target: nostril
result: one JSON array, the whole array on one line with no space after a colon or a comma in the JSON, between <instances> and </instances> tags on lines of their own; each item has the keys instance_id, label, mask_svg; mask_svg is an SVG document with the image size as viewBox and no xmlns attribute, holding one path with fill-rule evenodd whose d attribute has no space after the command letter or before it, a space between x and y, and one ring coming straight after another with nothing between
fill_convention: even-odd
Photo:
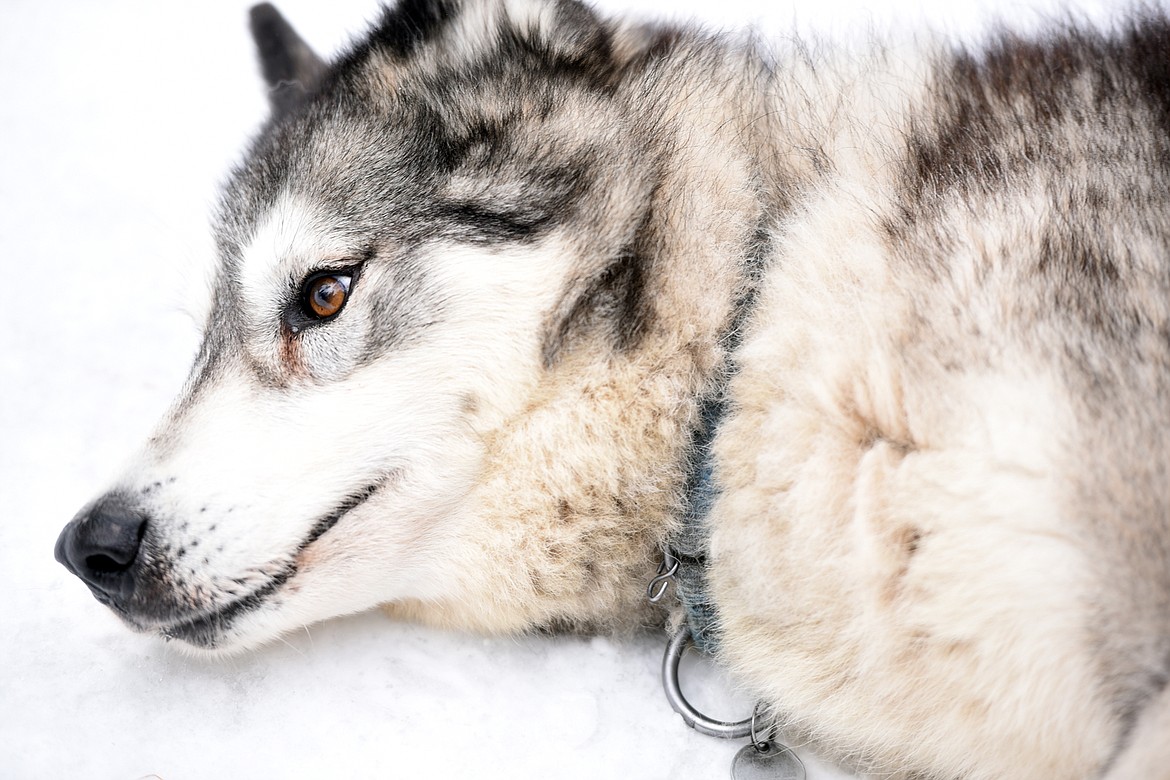
<instances>
[{"instance_id":1,"label":"nostril","mask_svg":"<svg viewBox=\"0 0 1170 780\"><path fill-rule=\"evenodd\" d=\"M98 574L113 574L121 572L128 568L127 564L121 563L106 555L101 554L87 556L85 559L85 566L88 570Z\"/></svg>"},{"instance_id":2,"label":"nostril","mask_svg":"<svg viewBox=\"0 0 1170 780\"><path fill-rule=\"evenodd\" d=\"M105 504L100 512L91 513L87 526L79 530L79 552L85 555L85 565L97 573L115 573L126 569L135 561L145 526L145 517L134 510L121 504Z\"/></svg>"},{"instance_id":3,"label":"nostril","mask_svg":"<svg viewBox=\"0 0 1170 780\"><path fill-rule=\"evenodd\" d=\"M64 529L57 543L56 558L92 588L96 594L101 593L115 600L128 598L134 589L134 566L147 525L147 516L137 508L132 499L116 493L107 495L77 517Z\"/></svg>"}]
</instances>

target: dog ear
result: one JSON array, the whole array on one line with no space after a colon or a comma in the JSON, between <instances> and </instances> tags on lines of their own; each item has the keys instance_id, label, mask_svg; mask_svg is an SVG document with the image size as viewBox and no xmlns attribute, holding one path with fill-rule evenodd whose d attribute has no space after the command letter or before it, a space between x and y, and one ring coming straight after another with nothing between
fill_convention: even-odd
<instances>
[{"instance_id":1,"label":"dog ear","mask_svg":"<svg viewBox=\"0 0 1170 780\"><path fill-rule=\"evenodd\" d=\"M607 58L610 52L610 44L607 30L593 10L577 0L558 0L551 4L556 22L546 25L542 31L544 39L542 43L552 52L566 60L574 62L585 62L590 60Z\"/></svg>"},{"instance_id":2,"label":"dog ear","mask_svg":"<svg viewBox=\"0 0 1170 780\"><path fill-rule=\"evenodd\" d=\"M250 30L256 45L263 76L269 88L269 99L273 114L279 116L290 112L317 86L326 69L325 63L317 56L274 6L268 3L262 3L250 8Z\"/></svg>"}]
</instances>

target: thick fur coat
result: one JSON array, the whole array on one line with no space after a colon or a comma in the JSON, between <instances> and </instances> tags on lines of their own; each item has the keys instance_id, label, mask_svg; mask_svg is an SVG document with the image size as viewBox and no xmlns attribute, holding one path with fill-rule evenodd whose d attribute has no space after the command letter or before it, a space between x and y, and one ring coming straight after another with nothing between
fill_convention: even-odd
<instances>
[{"instance_id":1,"label":"thick fur coat","mask_svg":"<svg viewBox=\"0 0 1170 780\"><path fill-rule=\"evenodd\" d=\"M403 618L475 631L623 630L669 619L643 592L684 505L703 401L722 396L726 410L714 435L709 574L721 658L789 733L854 766L889 778L1170 778L1170 104L1170 22L1160 13L1135 14L1108 32L1068 25L1032 39L1005 33L978 51L919 41L840 51L793 42L774 49L684 28L602 19L572 0L401 0L362 41L332 64L321 62L269 6L252 13L274 112L226 188L217 228L220 259L203 345L186 388L126 476L76 517L60 539L57 556L132 626L215 652L249 648L306 623L380 604ZM339 309L314 309L322 277Z\"/></svg>"}]
</instances>

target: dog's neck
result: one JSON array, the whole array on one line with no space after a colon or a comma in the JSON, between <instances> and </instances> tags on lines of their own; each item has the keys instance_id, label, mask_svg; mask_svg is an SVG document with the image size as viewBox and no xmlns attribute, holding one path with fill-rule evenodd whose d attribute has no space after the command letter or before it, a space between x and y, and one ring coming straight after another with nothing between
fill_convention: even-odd
<instances>
[{"instance_id":1,"label":"dog's neck","mask_svg":"<svg viewBox=\"0 0 1170 780\"><path fill-rule=\"evenodd\" d=\"M738 313L766 272L778 223L796 195L841 162L809 139L832 112L832 107L800 103L791 86L814 70L795 53L779 78L750 50L730 47L712 52L709 42L678 42L673 67L658 67L645 78L660 80L632 93L663 96L660 104L644 108L657 127L675 128L659 152L662 156L646 229L654 234L634 273L614 277L640 285L641 329L635 342L614 344L603 327L575 335L544 372L521 410L482 436L487 448L480 479L467 497L460 521L468 529L454 545L456 596L435 602L391 604L393 614L444 626L492 632L549 629L609 631L662 623L666 611L647 602L645 588L688 505L687 481L695 465L695 431L700 428L703 402L719 392L728 375ZM706 90L683 92L663 85L669 83L710 85ZM689 67L718 71L703 78L683 77ZM853 155L864 146L855 139L830 139L854 144ZM786 106L783 127L777 123L781 102Z\"/></svg>"},{"instance_id":2,"label":"dog's neck","mask_svg":"<svg viewBox=\"0 0 1170 780\"><path fill-rule=\"evenodd\" d=\"M725 89L721 94L676 96L675 123L689 135L675 140L649 207L650 248L623 282L638 285L644 319L636 339L619 345L597 316L581 318L582 326L545 370L520 412L483 436L487 446L481 476L465 502L462 522L468 530L456 543L458 596L436 603L398 603L388 607L393 614L444 626L492 632L537 630L617 631L664 622L665 611L648 603L644 592L685 504L685 486L702 395L714 392L728 361L723 338L759 258L764 211L758 191L759 172L742 139L742 96Z\"/></svg>"}]
</instances>

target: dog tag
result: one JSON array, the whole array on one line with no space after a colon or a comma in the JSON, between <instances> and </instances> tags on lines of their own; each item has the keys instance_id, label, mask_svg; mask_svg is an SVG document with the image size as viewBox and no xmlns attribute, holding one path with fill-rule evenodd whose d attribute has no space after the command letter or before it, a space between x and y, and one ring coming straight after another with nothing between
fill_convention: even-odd
<instances>
[{"instance_id":1,"label":"dog tag","mask_svg":"<svg viewBox=\"0 0 1170 780\"><path fill-rule=\"evenodd\" d=\"M732 780L805 780L806 775L804 765L795 754L786 746L771 742L764 742L759 745L749 744L743 747L734 757L731 771Z\"/></svg>"}]
</instances>

